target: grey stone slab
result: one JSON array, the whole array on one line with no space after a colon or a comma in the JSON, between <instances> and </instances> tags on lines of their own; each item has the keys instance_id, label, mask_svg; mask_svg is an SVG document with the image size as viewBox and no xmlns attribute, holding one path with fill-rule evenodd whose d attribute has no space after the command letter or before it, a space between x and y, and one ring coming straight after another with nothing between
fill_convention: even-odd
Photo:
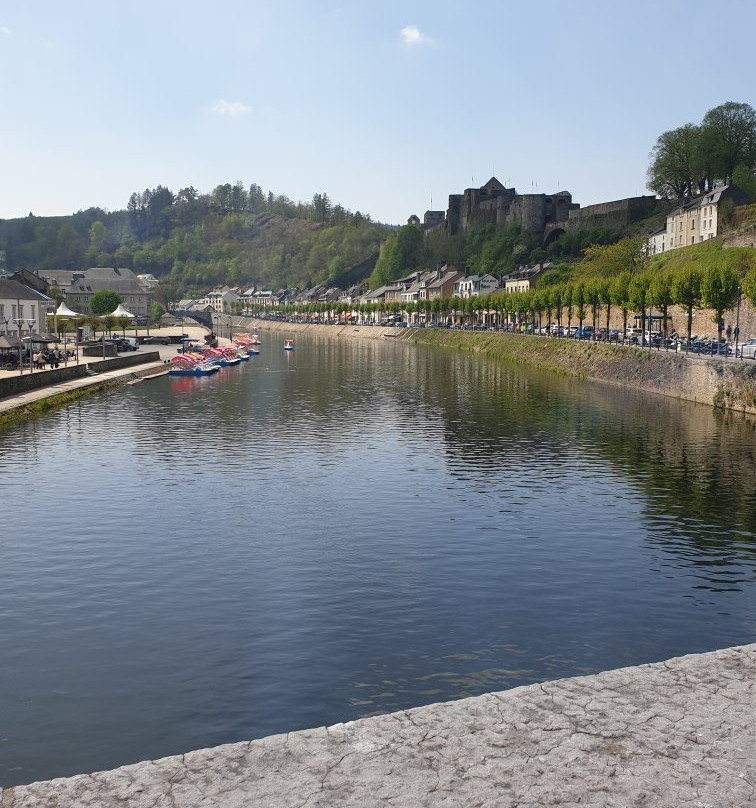
<instances>
[{"instance_id":1,"label":"grey stone slab","mask_svg":"<svg viewBox=\"0 0 756 808\"><path fill-rule=\"evenodd\" d=\"M421 806L514 808L575 807L732 808L756 806L756 644L583 677L564 679L332 726L222 746L103 772L16 787L0 793L0 808L69 808L90 806L140 808L297 808L335 806L415 808Z\"/></svg>"}]
</instances>

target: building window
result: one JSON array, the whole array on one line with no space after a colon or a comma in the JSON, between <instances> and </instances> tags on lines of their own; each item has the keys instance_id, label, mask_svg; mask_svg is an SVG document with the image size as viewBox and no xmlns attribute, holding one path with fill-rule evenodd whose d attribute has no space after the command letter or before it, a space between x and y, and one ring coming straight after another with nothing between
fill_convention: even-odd
<instances>
[{"instance_id":1,"label":"building window","mask_svg":"<svg viewBox=\"0 0 756 808\"><path fill-rule=\"evenodd\" d=\"M694 230L695 228L695 219L692 219L691 222L691 230Z\"/></svg>"}]
</instances>

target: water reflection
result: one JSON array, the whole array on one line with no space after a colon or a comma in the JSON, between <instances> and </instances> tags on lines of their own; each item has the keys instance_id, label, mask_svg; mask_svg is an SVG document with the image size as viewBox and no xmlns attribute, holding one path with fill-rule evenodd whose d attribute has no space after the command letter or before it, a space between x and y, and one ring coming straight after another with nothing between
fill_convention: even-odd
<instances>
[{"instance_id":1,"label":"water reflection","mask_svg":"<svg viewBox=\"0 0 756 808\"><path fill-rule=\"evenodd\" d=\"M164 378L90 399L1 435L0 490L7 507L0 542L0 714L0 785L82 771L538 681L751 641L756 638L755 469L753 423L718 417L708 409L528 370L472 356L385 342L299 338L291 355L268 334L260 357L208 379Z\"/></svg>"}]
</instances>

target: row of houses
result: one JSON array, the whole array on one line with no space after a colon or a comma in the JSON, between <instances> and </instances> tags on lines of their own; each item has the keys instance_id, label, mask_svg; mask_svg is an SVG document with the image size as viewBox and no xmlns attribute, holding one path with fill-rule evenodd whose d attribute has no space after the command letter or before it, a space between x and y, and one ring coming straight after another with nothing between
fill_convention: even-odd
<instances>
[{"instance_id":1,"label":"row of houses","mask_svg":"<svg viewBox=\"0 0 756 808\"><path fill-rule=\"evenodd\" d=\"M532 288L540 276L555 266L549 261L532 266L522 267L509 275L499 278L489 274L471 274L447 263L431 271L419 271L370 291L365 283L343 290L333 287L317 286L306 290L294 289L274 291L270 290L243 289L229 286L217 287L202 298L181 300L168 307L175 313L189 314L196 312L213 314L255 312L290 306L302 307L312 304L335 304L356 305L369 303L405 305L442 298L467 298L487 295L496 292L524 292Z\"/></svg>"}]
</instances>

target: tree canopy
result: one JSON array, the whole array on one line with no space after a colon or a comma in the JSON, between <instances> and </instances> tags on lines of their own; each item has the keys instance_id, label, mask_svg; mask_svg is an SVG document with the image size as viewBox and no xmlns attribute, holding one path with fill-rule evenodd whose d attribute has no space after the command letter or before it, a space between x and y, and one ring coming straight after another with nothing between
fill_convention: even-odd
<instances>
[{"instance_id":1,"label":"tree canopy","mask_svg":"<svg viewBox=\"0 0 756 808\"><path fill-rule=\"evenodd\" d=\"M747 103L727 102L708 111L699 126L689 123L660 135L650 155L651 163L647 172L647 187L663 198L680 199L702 193L712 189L717 181L732 182L737 169L741 168L745 176L753 176L753 170L756 166L756 111Z\"/></svg>"},{"instance_id":2,"label":"tree canopy","mask_svg":"<svg viewBox=\"0 0 756 808\"><path fill-rule=\"evenodd\" d=\"M111 314L122 303L122 299L120 295L114 291L108 290L101 290L93 294L90 303L90 310L93 315L101 316Z\"/></svg>"},{"instance_id":3,"label":"tree canopy","mask_svg":"<svg viewBox=\"0 0 756 808\"><path fill-rule=\"evenodd\" d=\"M364 266L360 280L370 273L382 242L392 230L371 220L370 215L350 211L331 201L327 193L315 194L311 203L292 202L287 196L264 193L258 184L221 184L208 194L200 194L192 185L175 192L163 186L132 193L124 210L111 212L94 207L67 217L28 217L0 222L0 248L6 251L6 264L11 271L23 268L38 270L80 270L92 266L125 266L137 273L149 273L172 284L171 288L182 296L224 283L277 289L287 286L337 285L348 284L353 268Z\"/></svg>"}]
</instances>

